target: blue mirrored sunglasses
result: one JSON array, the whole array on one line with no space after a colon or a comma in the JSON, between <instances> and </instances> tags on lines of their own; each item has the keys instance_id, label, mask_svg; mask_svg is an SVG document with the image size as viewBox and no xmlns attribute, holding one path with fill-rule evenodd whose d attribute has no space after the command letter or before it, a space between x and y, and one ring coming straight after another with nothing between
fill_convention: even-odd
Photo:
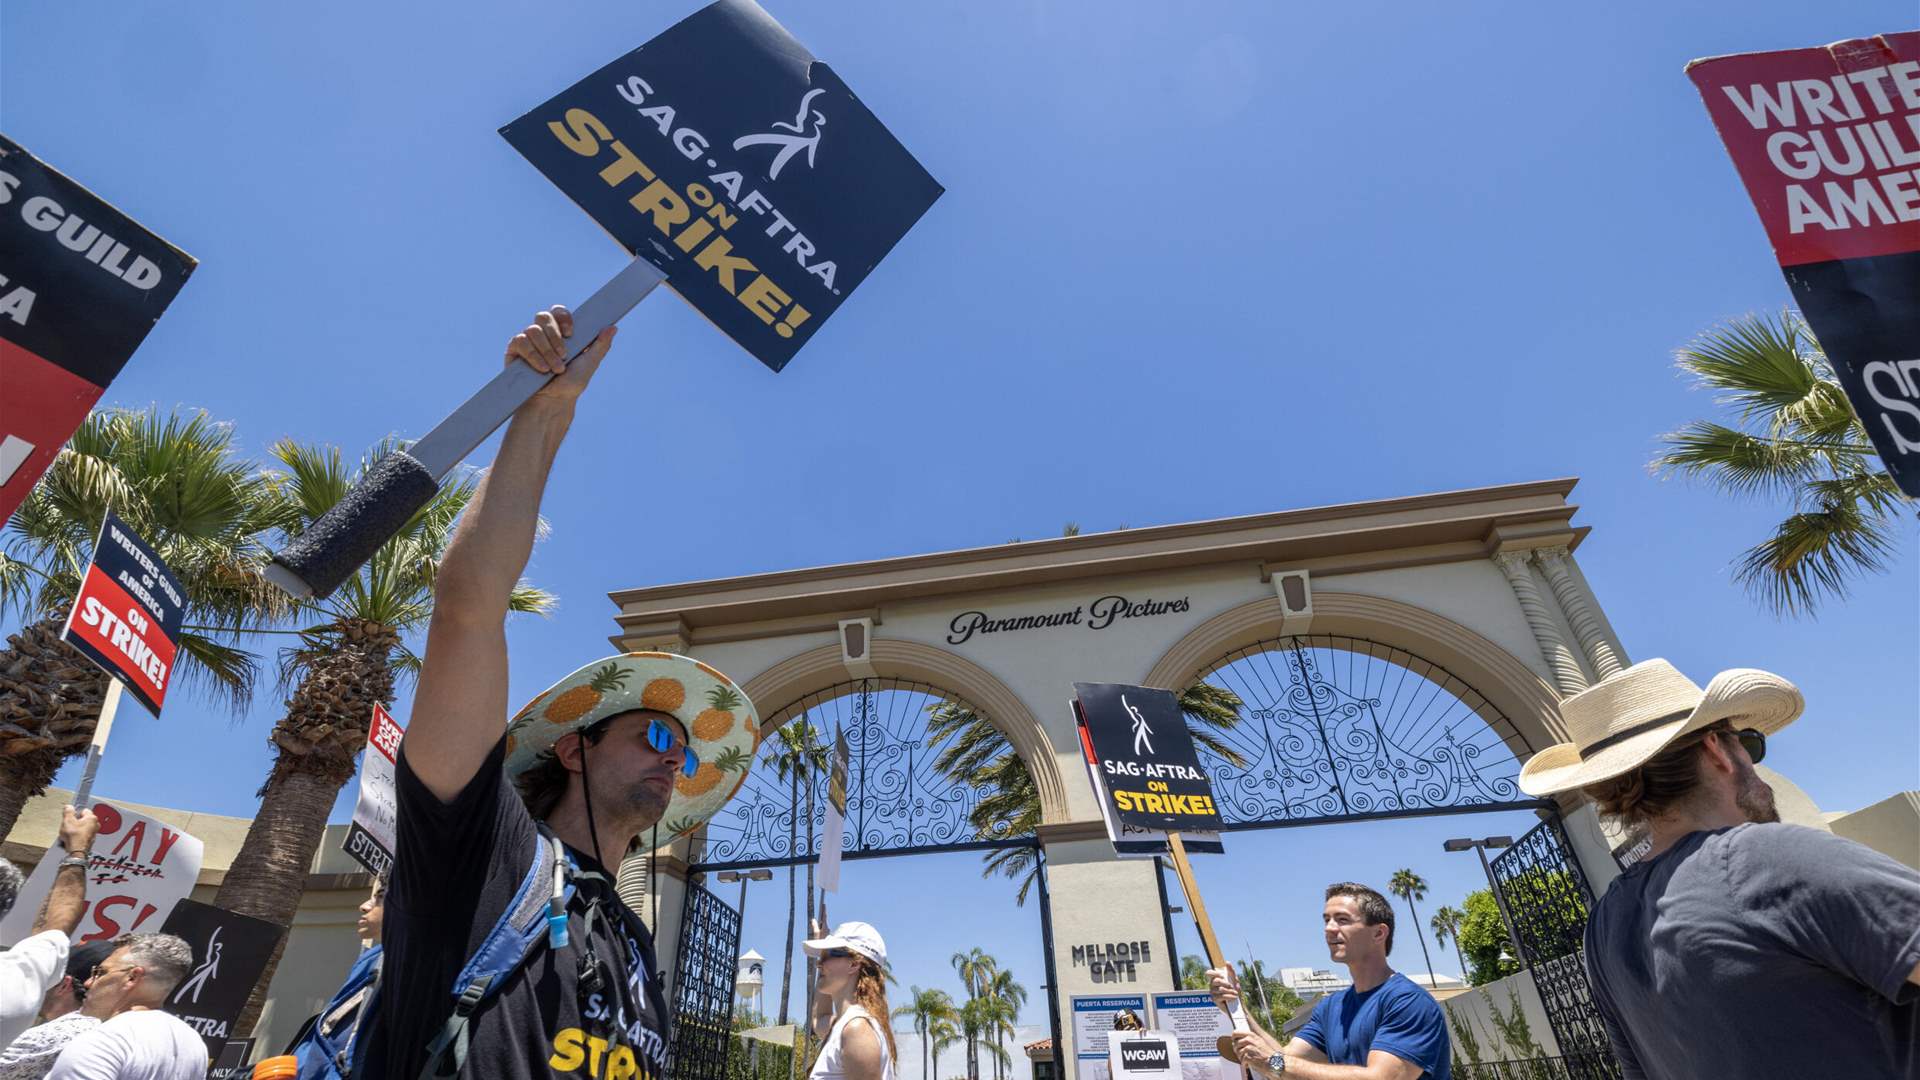
<instances>
[{"instance_id":1,"label":"blue mirrored sunglasses","mask_svg":"<svg viewBox=\"0 0 1920 1080\"><path fill-rule=\"evenodd\" d=\"M666 753L677 744L682 745L684 750L683 774L690 778L694 776L699 766L697 754L688 746L681 744L677 734L667 722L659 719L652 719L648 729L648 741L651 748L658 753Z\"/></svg>"}]
</instances>

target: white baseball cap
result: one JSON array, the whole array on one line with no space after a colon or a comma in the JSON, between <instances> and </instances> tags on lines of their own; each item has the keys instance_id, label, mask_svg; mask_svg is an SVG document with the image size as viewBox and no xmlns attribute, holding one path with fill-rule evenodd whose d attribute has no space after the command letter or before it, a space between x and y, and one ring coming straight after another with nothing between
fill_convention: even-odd
<instances>
[{"instance_id":1,"label":"white baseball cap","mask_svg":"<svg viewBox=\"0 0 1920 1080\"><path fill-rule=\"evenodd\" d=\"M836 926L826 937L804 941L803 946L810 955L818 956L833 949L845 949L870 959L883 968L887 965L885 944L879 932L871 925L863 922L851 921Z\"/></svg>"}]
</instances>

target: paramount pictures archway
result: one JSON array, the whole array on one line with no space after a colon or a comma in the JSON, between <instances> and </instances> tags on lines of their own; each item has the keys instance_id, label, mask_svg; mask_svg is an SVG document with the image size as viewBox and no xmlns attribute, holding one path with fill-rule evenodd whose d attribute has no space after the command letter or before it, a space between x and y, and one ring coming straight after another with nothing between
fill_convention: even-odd
<instances>
[{"instance_id":1,"label":"paramount pictures archway","mask_svg":"<svg viewBox=\"0 0 1920 1080\"><path fill-rule=\"evenodd\" d=\"M1135 682L1178 690L1202 679L1241 698L1241 721L1224 737L1239 761L1204 754L1229 830L1532 808L1542 823L1496 863L1495 875L1571 1074L1613 1076L1577 955L1587 902L1618 870L1590 807L1528 799L1514 784L1521 762L1562 735L1558 700L1625 665L1625 654L1571 556L1589 530L1573 524L1572 481L1550 481L615 592L619 647L682 650L730 672L762 708L768 733L800 719L845 725L854 759L846 846L851 859L972 848L1030 852L1042 867L1039 909L1056 1052L1064 1072L1072 1056L1062 1037L1070 995L1113 991L1106 972L1086 961L1112 945L1148 941L1153 962L1135 965L1133 992L1172 990L1177 980L1165 891L1153 861L1116 859L1084 776L1067 704L1073 681ZM766 745L740 797L700 835L660 853L658 937L679 1019L675 1076L717 1077L731 1001L739 917L699 880L720 867L782 865L812 857L808 813L766 760ZM1041 808L1041 823L1027 834L978 836L966 822L977 795L932 767L941 746L926 725L943 704L987 718L1025 763Z\"/></svg>"}]
</instances>

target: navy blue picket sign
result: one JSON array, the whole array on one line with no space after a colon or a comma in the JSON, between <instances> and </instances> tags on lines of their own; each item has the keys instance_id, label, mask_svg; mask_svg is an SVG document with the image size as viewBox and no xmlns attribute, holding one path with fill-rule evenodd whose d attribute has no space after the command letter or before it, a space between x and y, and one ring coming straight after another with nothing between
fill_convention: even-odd
<instances>
[{"instance_id":1,"label":"navy blue picket sign","mask_svg":"<svg viewBox=\"0 0 1920 1080\"><path fill-rule=\"evenodd\" d=\"M667 283L714 324L774 371L782 369L944 191L839 77L752 0L718 0L500 129L507 141L632 254L648 258L667 275Z\"/></svg>"}]
</instances>

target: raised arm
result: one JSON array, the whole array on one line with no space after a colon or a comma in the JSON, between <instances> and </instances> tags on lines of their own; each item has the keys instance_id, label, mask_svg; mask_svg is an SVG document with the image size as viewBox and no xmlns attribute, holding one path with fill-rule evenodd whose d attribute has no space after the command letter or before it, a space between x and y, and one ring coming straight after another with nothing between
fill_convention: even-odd
<instances>
[{"instance_id":1,"label":"raised arm","mask_svg":"<svg viewBox=\"0 0 1920 1080\"><path fill-rule=\"evenodd\" d=\"M514 414L493 464L462 517L439 570L424 662L410 723L402 747L410 769L435 796L448 803L468 784L502 735L507 721L508 659L504 629L510 594L527 566L537 526L540 502L552 463L572 421L575 405L612 341L616 329L610 327L571 364L564 363L564 337L572 331L572 317L559 306L543 312L508 344L506 361L523 360L539 371L561 373Z\"/></svg>"},{"instance_id":2,"label":"raised arm","mask_svg":"<svg viewBox=\"0 0 1920 1080\"><path fill-rule=\"evenodd\" d=\"M58 832L59 842L68 854L58 866L50 891L39 912L31 933L58 930L72 937L86 909L85 890L89 853L100 825L91 810L76 810L72 805L63 808L63 820Z\"/></svg>"}]
</instances>

